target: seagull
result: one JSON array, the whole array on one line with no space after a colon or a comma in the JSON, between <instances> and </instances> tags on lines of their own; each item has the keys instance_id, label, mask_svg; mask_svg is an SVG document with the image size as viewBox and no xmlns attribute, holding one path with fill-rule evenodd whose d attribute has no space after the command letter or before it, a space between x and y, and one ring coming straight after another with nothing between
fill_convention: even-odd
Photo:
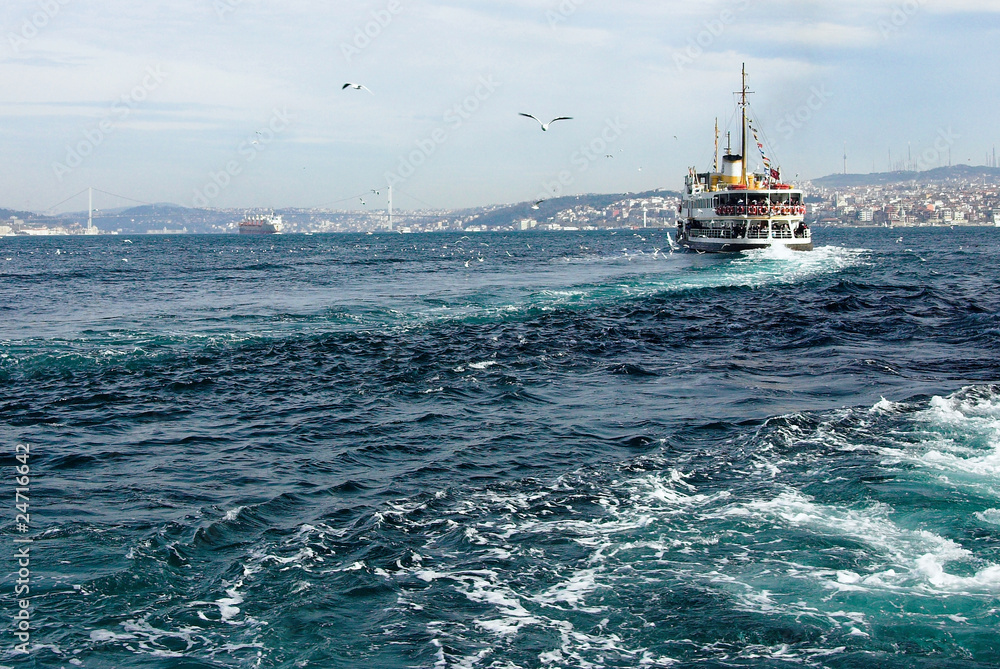
<instances>
[{"instance_id":1,"label":"seagull","mask_svg":"<svg viewBox=\"0 0 1000 669\"><path fill-rule=\"evenodd\" d=\"M574 117L558 117L553 119L547 123L544 123L534 116L530 114L520 113L519 115L529 118L533 119L540 124L542 131L547 131L550 125L555 122L561 120L570 120Z\"/></svg>"},{"instance_id":2,"label":"seagull","mask_svg":"<svg viewBox=\"0 0 1000 669\"><path fill-rule=\"evenodd\" d=\"M539 205L545 200L540 200L535 202L531 205L531 209L535 210L539 209Z\"/></svg>"},{"instance_id":3,"label":"seagull","mask_svg":"<svg viewBox=\"0 0 1000 669\"><path fill-rule=\"evenodd\" d=\"M373 95L375 94L369 89L365 86L361 84L347 82L342 86L342 90L349 88L360 90L364 90L368 92Z\"/></svg>"}]
</instances>

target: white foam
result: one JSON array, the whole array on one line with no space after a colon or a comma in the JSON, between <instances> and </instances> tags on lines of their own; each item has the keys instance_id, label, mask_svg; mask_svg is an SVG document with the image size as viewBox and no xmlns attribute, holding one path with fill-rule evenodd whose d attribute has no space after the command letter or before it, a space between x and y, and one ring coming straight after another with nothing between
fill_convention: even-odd
<instances>
[{"instance_id":1,"label":"white foam","mask_svg":"<svg viewBox=\"0 0 1000 669\"><path fill-rule=\"evenodd\" d=\"M243 603L244 597L234 589L230 589L225 592L227 592L228 597L216 600L216 604L219 606L220 614L222 621L227 623L231 623L232 619L240 613L240 609L238 605Z\"/></svg>"},{"instance_id":2,"label":"white foam","mask_svg":"<svg viewBox=\"0 0 1000 669\"><path fill-rule=\"evenodd\" d=\"M885 463L904 462L949 477L941 479L943 483L978 486L995 484L1000 475L1000 403L991 394L984 396L970 387L947 397L932 397L928 408L914 414L918 426L900 440L898 446L882 448L882 453L892 458Z\"/></svg>"},{"instance_id":3,"label":"white foam","mask_svg":"<svg viewBox=\"0 0 1000 669\"><path fill-rule=\"evenodd\" d=\"M545 604L554 605L562 603L568 604L572 609L584 610L589 613L599 613L605 609L601 607L580 607L587 596L599 587L597 580L598 569L583 569L572 574L568 580L560 584L553 586L542 593L533 597L534 601Z\"/></svg>"},{"instance_id":4,"label":"white foam","mask_svg":"<svg viewBox=\"0 0 1000 669\"><path fill-rule=\"evenodd\" d=\"M888 400L883 397L870 409L871 413L889 414L898 412L902 405L899 403Z\"/></svg>"},{"instance_id":5,"label":"white foam","mask_svg":"<svg viewBox=\"0 0 1000 669\"><path fill-rule=\"evenodd\" d=\"M137 638L134 634L119 634L106 630L93 630L90 634L90 639L95 642L119 641L126 640L133 640Z\"/></svg>"},{"instance_id":6,"label":"white foam","mask_svg":"<svg viewBox=\"0 0 1000 669\"><path fill-rule=\"evenodd\" d=\"M446 578L448 574L432 570L425 569L414 572L414 576L424 581L429 583L441 578Z\"/></svg>"},{"instance_id":7,"label":"white foam","mask_svg":"<svg viewBox=\"0 0 1000 669\"><path fill-rule=\"evenodd\" d=\"M977 595L1000 590L1000 565L987 565L970 576L957 576L946 572L946 565L955 562L969 562L973 553L951 540L922 529L913 530L900 527L890 519L891 510L883 504L859 510L817 504L798 491L784 493L771 500L756 501L745 505L750 514L763 520L770 518L797 528L810 529L820 535L847 537L863 543L883 558L883 564L866 575L851 571L826 572L817 570L812 575L823 580L830 588L840 591L865 591L874 588L904 589L916 592Z\"/></svg>"},{"instance_id":8,"label":"white foam","mask_svg":"<svg viewBox=\"0 0 1000 669\"><path fill-rule=\"evenodd\" d=\"M293 565L309 572L308 563L314 559L318 560L315 552L310 546L305 546L300 549L293 555L286 557L282 557L271 554L267 554L253 553L252 556L258 559L261 564L268 562L273 562L282 565Z\"/></svg>"},{"instance_id":9,"label":"white foam","mask_svg":"<svg viewBox=\"0 0 1000 669\"><path fill-rule=\"evenodd\" d=\"M1000 592L1000 565L994 565L983 569L968 577L956 576L944 572L944 561L939 555L927 554L917 559L917 569L925 575L929 583L938 591L944 591L959 594L971 594L985 592Z\"/></svg>"},{"instance_id":10,"label":"white foam","mask_svg":"<svg viewBox=\"0 0 1000 669\"><path fill-rule=\"evenodd\" d=\"M1000 509L992 508L981 512L977 512L975 515L978 519L986 523L996 525L1000 525Z\"/></svg>"}]
</instances>

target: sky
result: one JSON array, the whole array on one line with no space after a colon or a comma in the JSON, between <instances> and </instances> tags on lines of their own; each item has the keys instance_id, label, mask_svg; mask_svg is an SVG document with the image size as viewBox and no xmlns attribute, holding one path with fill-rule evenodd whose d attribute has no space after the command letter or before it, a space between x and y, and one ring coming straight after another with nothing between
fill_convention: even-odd
<instances>
[{"instance_id":1,"label":"sky","mask_svg":"<svg viewBox=\"0 0 1000 669\"><path fill-rule=\"evenodd\" d=\"M708 171L713 162L715 121L738 142L735 99L744 62L751 90L751 111L770 158L789 180L814 178L843 171L856 172L884 171L905 159L921 170L951 163L984 164L998 141L1000 0L718 0L691 2L636 0L133 0L6 0L0 9L0 207L49 213L87 208L86 188L98 188L94 206L107 208L143 202L230 208L322 207L363 210L385 207L390 184L396 209L473 207L576 194L680 190L689 167ZM521 112L548 119L570 115L545 131ZM760 152L750 151L750 166L760 166ZM363 84L367 89L341 89L346 82Z\"/></svg>"}]
</instances>

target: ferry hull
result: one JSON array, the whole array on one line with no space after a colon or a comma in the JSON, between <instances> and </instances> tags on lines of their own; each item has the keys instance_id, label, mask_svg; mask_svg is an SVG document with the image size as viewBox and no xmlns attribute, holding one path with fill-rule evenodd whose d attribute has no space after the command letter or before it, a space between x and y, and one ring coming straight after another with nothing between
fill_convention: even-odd
<instances>
[{"instance_id":1,"label":"ferry hull","mask_svg":"<svg viewBox=\"0 0 1000 669\"><path fill-rule=\"evenodd\" d=\"M269 225L263 226L254 226L240 225L239 230L239 234L255 234L259 235L266 234L277 234L278 230L273 226Z\"/></svg>"},{"instance_id":2,"label":"ferry hull","mask_svg":"<svg viewBox=\"0 0 1000 669\"><path fill-rule=\"evenodd\" d=\"M681 246L689 250L701 253L738 253L738 252L771 248L785 248L796 251L810 251L814 248L811 240L790 240L786 243L771 241L763 241L759 242L736 240L723 241L709 240L692 240L685 238L677 240Z\"/></svg>"}]
</instances>

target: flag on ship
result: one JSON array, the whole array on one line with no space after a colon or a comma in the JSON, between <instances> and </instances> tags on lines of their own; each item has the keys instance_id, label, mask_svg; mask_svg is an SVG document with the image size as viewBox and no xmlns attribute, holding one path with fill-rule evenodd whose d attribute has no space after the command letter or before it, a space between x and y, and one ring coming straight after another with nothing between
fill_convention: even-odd
<instances>
[{"instance_id":1,"label":"flag on ship","mask_svg":"<svg viewBox=\"0 0 1000 669\"><path fill-rule=\"evenodd\" d=\"M772 167L771 161L765 151L763 143L760 141L759 134L752 121L748 119L748 125L753 135L761 155L766 172L773 180L780 180L780 171L777 167Z\"/></svg>"}]
</instances>

